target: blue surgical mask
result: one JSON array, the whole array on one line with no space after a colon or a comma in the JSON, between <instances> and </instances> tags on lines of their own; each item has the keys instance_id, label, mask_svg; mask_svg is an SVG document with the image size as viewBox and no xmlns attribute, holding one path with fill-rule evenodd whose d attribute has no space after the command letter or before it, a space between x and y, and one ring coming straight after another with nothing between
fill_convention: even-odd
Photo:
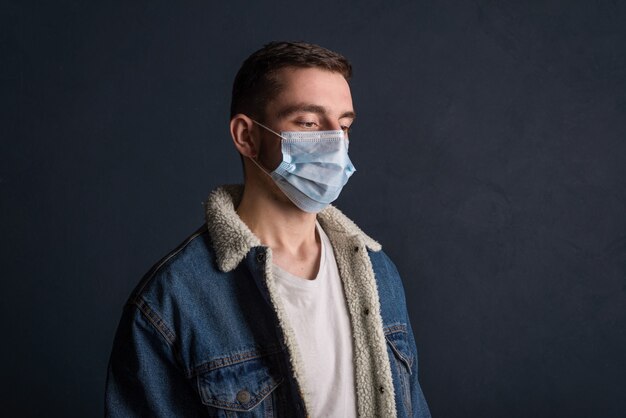
<instances>
[{"instance_id":1,"label":"blue surgical mask","mask_svg":"<svg viewBox=\"0 0 626 418\"><path fill-rule=\"evenodd\" d=\"M250 159L271 177L280 189L297 207L306 212L317 213L326 207L338 197L342 189L355 170L348 156L348 150L349 142L342 130L320 131L291 131L278 133L260 123L253 122L281 138L282 161L276 169L269 174L255 159Z\"/></svg>"}]
</instances>

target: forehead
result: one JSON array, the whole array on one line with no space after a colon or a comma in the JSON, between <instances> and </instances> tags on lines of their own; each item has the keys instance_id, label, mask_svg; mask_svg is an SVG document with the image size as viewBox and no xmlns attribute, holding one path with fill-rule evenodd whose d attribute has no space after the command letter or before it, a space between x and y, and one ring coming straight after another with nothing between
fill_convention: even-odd
<instances>
[{"instance_id":1,"label":"forehead","mask_svg":"<svg viewBox=\"0 0 626 418\"><path fill-rule=\"evenodd\" d=\"M268 115L275 114L285 107L300 103L304 103L318 106L328 109L329 113L341 114L346 112L353 111L352 98L348 83L340 73L317 68L301 68L287 67L277 71L275 77L281 87L278 93L269 103L266 108Z\"/></svg>"}]
</instances>

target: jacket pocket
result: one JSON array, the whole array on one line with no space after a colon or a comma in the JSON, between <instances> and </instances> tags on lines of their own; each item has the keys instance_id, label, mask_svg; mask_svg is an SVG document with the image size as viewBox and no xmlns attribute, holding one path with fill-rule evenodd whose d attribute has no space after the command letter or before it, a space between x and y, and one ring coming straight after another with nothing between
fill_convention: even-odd
<instances>
[{"instance_id":1,"label":"jacket pocket","mask_svg":"<svg viewBox=\"0 0 626 418\"><path fill-rule=\"evenodd\" d=\"M273 409L272 392L280 385L283 380L277 370L273 356L264 356L250 359L225 366L217 367L198 375L198 388L203 404L207 406L211 417L236 417L245 412L245 417L269 417L274 416Z\"/></svg>"},{"instance_id":2,"label":"jacket pocket","mask_svg":"<svg viewBox=\"0 0 626 418\"><path fill-rule=\"evenodd\" d=\"M397 398L400 394L402 399L397 399L397 402L401 400L403 404L406 416L412 416L411 388L410 377L414 360L414 357L409 344L407 331L405 325L396 325L385 328L385 337L387 342L392 372L396 379L395 387ZM398 408L398 416L403 416L402 408Z\"/></svg>"}]
</instances>

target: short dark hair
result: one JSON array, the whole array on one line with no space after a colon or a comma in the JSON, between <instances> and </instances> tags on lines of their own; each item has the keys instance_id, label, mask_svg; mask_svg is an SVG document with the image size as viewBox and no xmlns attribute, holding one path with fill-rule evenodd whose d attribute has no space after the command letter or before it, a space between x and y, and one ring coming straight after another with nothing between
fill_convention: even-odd
<instances>
[{"instance_id":1,"label":"short dark hair","mask_svg":"<svg viewBox=\"0 0 626 418\"><path fill-rule=\"evenodd\" d=\"M243 113L255 118L264 119L265 106L280 92L281 86L275 75L277 71L285 67L308 68L319 68L342 74L345 79L350 80L352 73L352 68L350 63L344 56L317 45L301 42L271 42L252 54L244 61L235 78L232 91L231 110L231 118L238 113Z\"/></svg>"}]
</instances>

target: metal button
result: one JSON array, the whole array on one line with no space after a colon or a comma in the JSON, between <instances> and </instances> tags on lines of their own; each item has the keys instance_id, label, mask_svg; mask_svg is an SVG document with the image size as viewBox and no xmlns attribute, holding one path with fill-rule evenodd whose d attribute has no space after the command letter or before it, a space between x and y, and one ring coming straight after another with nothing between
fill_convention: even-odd
<instances>
[{"instance_id":1,"label":"metal button","mask_svg":"<svg viewBox=\"0 0 626 418\"><path fill-rule=\"evenodd\" d=\"M354 251L357 252L359 251L359 247L357 246L358 247L354 247Z\"/></svg>"},{"instance_id":2,"label":"metal button","mask_svg":"<svg viewBox=\"0 0 626 418\"><path fill-rule=\"evenodd\" d=\"M259 253L256 258L259 263L261 263L265 261L265 254L263 253Z\"/></svg>"},{"instance_id":3,"label":"metal button","mask_svg":"<svg viewBox=\"0 0 626 418\"><path fill-rule=\"evenodd\" d=\"M251 398L250 393L246 390L242 390L237 393L237 401L243 404L247 403L249 402Z\"/></svg>"},{"instance_id":4,"label":"metal button","mask_svg":"<svg viewBox=\"0 0 626 418\"><path fill-rule=\"evenodd\" d=\"M370 312L369 308L365 308L363 312L365 315L369 315Z\"/></svg>"},{"instance_id":5,"label":"metal button","mask_svg":"<svg viewBox=\"0 0 626 418\"><path fill-rule=\"evenodd\" d=\"M385 391L383 386L380 386L379 389L379 391L381 394L385 392L383 391Z\"/></svg>"}]
</instances>

